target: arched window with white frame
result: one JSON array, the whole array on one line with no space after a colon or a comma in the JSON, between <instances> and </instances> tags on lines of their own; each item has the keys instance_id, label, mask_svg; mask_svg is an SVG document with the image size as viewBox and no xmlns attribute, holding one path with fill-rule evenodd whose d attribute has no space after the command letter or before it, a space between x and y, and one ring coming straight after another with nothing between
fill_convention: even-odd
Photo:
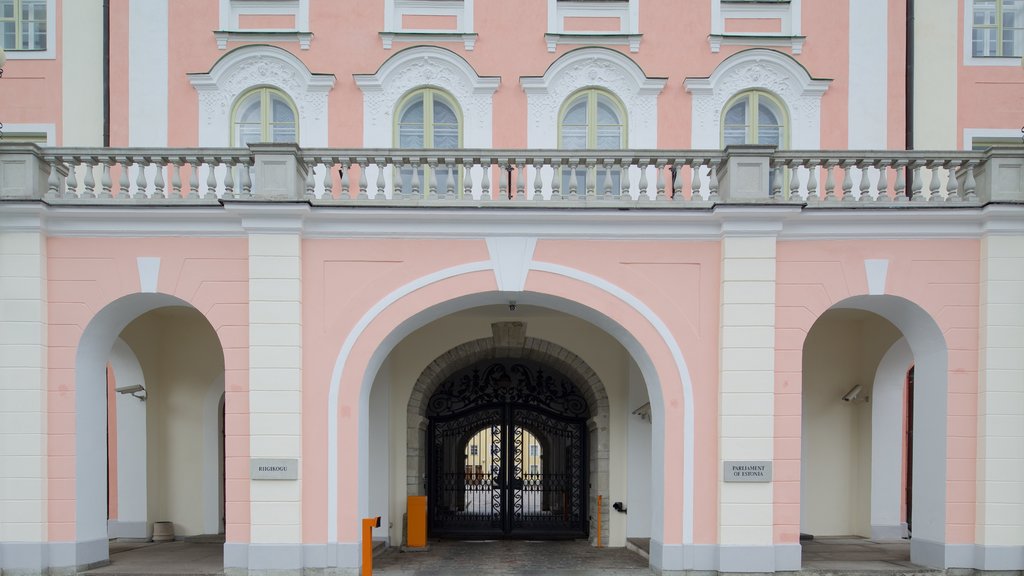
<instances>
[{"instance_id":1,"label":"arched window with white frame","mask_svg":"<svg viewBox=\"0 0 1024 576\"><path fill-rule=\"evenodd\" d=\"M778 148L787 148L789 144L788 115L784 105L779 98L766 91L760 90L747 90L736 95L730 99L724 108L721 124L722 130L721 140L722 146L748 144L772 145Z\"/></svg>"},{"instance_id":2,"label":"arched window with white frame","mask_svg":"<svg viewBox=\"0 0 1024 576\"><path fill-rule=\"evenodd\" d=\"M298 117L294 104L288 96L276 88L268 87L257 87L243 94L236 100L232 114L232 146L245 146L255 143L269 143L298 142Z\"/></svg>"},{"instance_id":3,"label":"arched window with white frame","mask_svg":"<svg viewBox=\"0 0 1024 576\"><path fill-rule=\"evenodd\" d=\"M571 95L563 105L559 117L559 149L566 150L599 149L604 150L618 150L626 147L626 136L627 116L625 108L619 99L605 90L598 88L584 88ZM589 170L582 168L575 169L576 181L572 182L572 170L565 170L562 174L562 193L567 195L574 186L578 194L583 195L588 188L586 177L593 179L590 184L598 195L608 192L618 194L621 189L621 168L609 168L596 168Z\"/></svg>"},{"instance_id":4,"label":"arched window with white frame","mask_svg":"<svg viewBox=\"0 0 1024 576\"><path fill-rule=\"evenodd\" d=\"M395 113L394 140L400 148L458 149L462 147L462 112L455 99L448 93L438 88L426 87L413 90L399 100ZM412 193L413 187L425 193L429 192L431 184L430 177L436 175L436 189L441 195L447 191L451 178L451 186L456 193L461 192L458 181L460 175L458 168L420 166L416 169L404 166L397 174L401 179L400 187L405 194Z\"/></svg>"}]
</instances>

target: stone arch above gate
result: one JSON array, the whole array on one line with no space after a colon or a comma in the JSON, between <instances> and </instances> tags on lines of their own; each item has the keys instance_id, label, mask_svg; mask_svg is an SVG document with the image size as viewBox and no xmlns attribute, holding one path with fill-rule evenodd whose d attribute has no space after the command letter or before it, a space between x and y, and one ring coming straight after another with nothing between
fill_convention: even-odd
<instances>
[{"instance_id":1,"label":"stone arch above gate","mask_svg":"<svg viewBox=\"0 0 1024 576\"><path fill-rule=\"evenodd\" d=\"M609 401L603 382L588 364L572 352L552 342L526 336L526 324L522 322L500 322L492 324L492 337L466 342L447 351L433 360L419 376L410 395L407 413L408 470L407 495L424 495L425 456L427 425L427 409L430 398L441 383L458 372L476 363L489 359L505 358L531 360L555 368L575 383L586 400L590 410L587 427L592 439L590 451L590 476L595 490L591 490L591 506L595 505L597 494L607 494L608 484L609 426ZM596 538L596 530L591 526L591 539ZM601 530L606 538L607 525Z\"/></svg>"}]
</instances>

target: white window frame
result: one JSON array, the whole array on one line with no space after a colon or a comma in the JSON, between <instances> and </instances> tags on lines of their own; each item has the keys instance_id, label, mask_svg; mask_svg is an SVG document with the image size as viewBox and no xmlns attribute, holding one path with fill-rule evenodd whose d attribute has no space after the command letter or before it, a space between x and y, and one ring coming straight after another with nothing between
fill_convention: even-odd
<instances>
[{"instance_id":1,"label":"white window frame","mask_svg":"<svg viewBox=\"0 0 1024 576\"><path fill-rule=\"evenodd\" d=\"M802 10L802 0L711 0L711 33L708 38L712 53L718 53L722 45L789 47L793 54L801 54L805 38L801 32ZM725 28L726 20L732 18L755 19L780 19L782 29L777 33L726 33Z\"/></svg>"},{"instance_id":2,"label":"white window frame","mask_svg":"<svg viewBox=\"0 0 1024 576\"><path fill-rule=\"evenodd\" d=\"M992 66L1015 67L1022 65L1022 57L1018 56L990 57L977 57L973 55L973 22L974 0L964 0L963 6L964 10L962 18L964 24L963 31L963 57L964 65L969 66Z\"/></svg>"},{"instance_id":3,"label":"white window frame","mask_svg":"<svg viewBox=\"0 0 1024 576\"><path fill-rule=\"evenodd\" d=\"M43 135L45 139L43 143L37 144L41 146L51 147L56 145L55 131L55 124L49 123L3 123L3 137L0 141L0 143L11 142L18 135Z\"/></svg>"},{"instance_id":4,"label":"white window frame","mask_svg":"<svg viewBox=\"0 0 1024 576\"><path fill-rule=\"evenodd\" d=\"M56 0L46 0L46 20L47 24L46 43L46 50L21 50L9 49L4 51L8 60L39 60L56 59L56 26L55 22L56 8Z\"/></svg>"},{"instance_id":5,"label":"white window frame","mask_svg":"<svg viewBox=\"0 0 1024 576\"><path fill-rule=\"evenodd\" d=\"M219 0L219 28L215 33L218 48L222 50L227 48L229 42L272 42L291 41L298 42L301 50L308 50L313 36L309 27L309 0ZM239 17L243 15L290 15L294 17L295 26L291 28L243 30L239 29Z\"/></svg>"},{"instance_id":6,"label":"white window frame","mask_svg":"<svg viewBox=\"0 0 1024 576\"><path fill-rule=\"evenodd\" d=\"M384 0L384 30L380 33L383 49L391 49L395 42L411 43L432 42L462 42L467 52L474 49L477 36L474 30L474 0ZM456 20L456 29L437 29L403 28L403 17L407 15L438 16L454 16Z\"/></svg>"},{"instance_id":7,"label":"white window frame","mask_svg":"<svg viewBox=\"0 0 1024 576\"><path fill-rule=\"evenodd\" d=\"M547 32L545 36L548 52L555 52L558 45L628 45L631 53L639 52L641 37L639 30L639 0L599 0L581 1L547 0ZM620 22L619 30L611 32L601 31L566 31L564 24L566 19L575 17L592 18L617 18Z\"/></svg>"},{"instance_id":8,"label":"white window frame","mask_svg":"<svg viewBox=\"0 0 1024 576\"><path fill-rule=\"evenodd\" d=\"M1020 128L1002 129L970 128L965 128L963 134L963 150L972 150L975 140L986 140L1011 141L1018 146L1024 147L1024 134Z\"/></svg>"}]
</instances>

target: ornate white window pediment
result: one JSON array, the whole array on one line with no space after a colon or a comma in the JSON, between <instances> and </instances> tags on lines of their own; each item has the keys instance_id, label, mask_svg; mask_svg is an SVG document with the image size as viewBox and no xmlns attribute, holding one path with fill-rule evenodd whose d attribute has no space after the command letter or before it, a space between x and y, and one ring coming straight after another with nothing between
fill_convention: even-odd
<instances>
[{"instance_id":1,"label":"ornate white window pediment","mask_svg":"<svg viewBox=\"0 0 1024 576\"><path fill-rule=\"evenodd\" d=\"M394 116L398 102L413 89L434 87L445 91L455 99L463 114L463 145L468 148L492 148L492 97L500 82L498 77L482 77L460 56L444 48L421 46L402 50L386 61L375 74L355 75L355 83L363 91L364 109L364 128L363 145L367 147L394 147Z\"/></svg>"},{"instance_id":2,"label":"ornate white window pediment","mask_svg":"<svg viewBox=\"0 0 1024 576\"><path fill-rule=\"evenodd\" d=\"M569 96L584 88L602 88L614 94L622 103L628 114L627 126L628 148L657 148L657 98L667 81L662 78L647 78L637 64L627 56L615 50L594 47L572 50L556 60L541 77L524 77L519 81L527 94L528 110L528 148L558 148L559 112Z\"/></svg>"},{"instance_id":3,"label":"ornate white window pediment","mask_svg":"<svg viewBox=\"0 0 1024 576\"><path fill-rule=\"evenodd\" d=\"M687 78L684 82L685 89L692 94L692 148L718 148L720 144L723 107L737 94L752 89L765 91L779 99L790 113L790 146L795 149L814 149L819 147L821 131L821 99L831 81L812 78L804 67L789 56L777 51L765 49L751 49L736 54L723 61L708 78Z\"/></svg>"},{"instance_id":4,"label":"ornate white window pediment","mask_svg":"<svg viewBox=\"0 0 1024 576\"><path fill-rule=\"evenodd\" d=\"M708 38L712 53L718 53L722 45L790 47L793 54L801 54L805 38L801 33L802 12L801 8L802 0L712 0L711 5L712 18L711 25L711 33Z\"/></svg>"},{"instance_id":5,"label":"ornate white window pediment","mask_svg":"<svg viewBox=\"0 0 1024 576\"><path fill-rule=\"evenodd\" d=\"M239 96L255 87L272 87L286 94L294 104L299 118L299 145L309 147L327 147L327 94L336 83L333 74L312 74L299 59L285 50L270 46L246 46L228 53L215 64L208 73L188 74L189 80L198 93L199 105L199 146L213 147L230 145L232 128L231 115L233 106Z\"/></svg>"},{"instance_id":6,"label":"ornate white window pediment","mask_svg":"<svg viewBox=\"0 0 1024 576\"><path fill-rule=\"evenodd\" d=\"M395 42L462 42L467 51L473 50L477 36L474 31L474 0L384 0L384 30L380 33L383 48L390 50Z\"/></svg>"},{"instance_id":7,"label":"ornate white window pediment","mask_svg":"<svg viewBox=\"0 0 1024 576\"><path fill-rule=\"evenodd\" d=\"M214 35L219 49L225 50L230 42L298 42L301 49L308 50L312 37L309 25L309 0L219 0L219 28Z\"/></svg>"}]
</instances>

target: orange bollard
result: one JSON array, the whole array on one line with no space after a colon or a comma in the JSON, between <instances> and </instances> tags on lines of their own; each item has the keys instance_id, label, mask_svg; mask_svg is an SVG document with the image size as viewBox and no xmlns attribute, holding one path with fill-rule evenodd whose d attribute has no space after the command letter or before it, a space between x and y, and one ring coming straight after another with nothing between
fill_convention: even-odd
<instances>
[{"instance_id":1,"label":"orange bollard","mask_svg":"<svg viewBox=\"0 0 1024 576\"><path fill-rule=\"evenodd\" d=\"M372 518L364 518L362 521L362 563L361 576L372 576L372 571L373 545L372 538L372 529L380 526L381 517L377 516Z\"/></svg>"},{"instance_id":2,"label":"orange bollard","mask_svg":"<svg viewBox=\"0 0 1024 576\"><path fill-rule=\"evenodd\" d=\"M407 503L407 545L411 548L424 548L427 544L427 496L408 496Z\"/></svg>"},{"instance_id":3,"label":"orange bollard","mask_svg":"<svg viewBox=\"0 0 1024 576\"><path fill-rule=\"evenodd\" d=\"M602 526L601 525L602 496L598 494L597 499L597 542L596 547L602 547L601 530Z\"/></svg>"}]
</instances>

